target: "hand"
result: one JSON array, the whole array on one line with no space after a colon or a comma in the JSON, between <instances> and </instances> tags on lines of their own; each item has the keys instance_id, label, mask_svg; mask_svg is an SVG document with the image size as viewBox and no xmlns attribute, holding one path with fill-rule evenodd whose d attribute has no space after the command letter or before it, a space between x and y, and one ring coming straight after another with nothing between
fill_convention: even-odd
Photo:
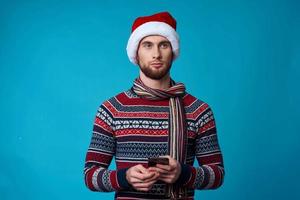
<instances>
[{"instance_id":1,"label":"hand","mask_svg":"<svg viewBox=\"0 0 300 200\"><path fill-rule=\"evenodd\" d=\"M169 184L176 182L176 181L179 177L181 173L181 167L180 163L176 160L169 156L160 156L163 157L167 157L169 160L169 165L164 165L158 164L154 167L149 168L149 170L159 172L160 176L159 175L159 180L161 180L167 183L171 183Z\"/></svg>"},{"instance_id":2,"label":"hand","mask_svg":"<svg viewBox=\"0 0 300 200\"><path fill-rule=\"evenodd\" d=\"M144 167L140 164L138 165L136 165L128 169L126 173L126 178L129 183L130 184L134 187L133 188L139 191L149 191L152 187L154 183L158 180L159 174L157 171L150 171Z\"/></svg>"}]
</instances>

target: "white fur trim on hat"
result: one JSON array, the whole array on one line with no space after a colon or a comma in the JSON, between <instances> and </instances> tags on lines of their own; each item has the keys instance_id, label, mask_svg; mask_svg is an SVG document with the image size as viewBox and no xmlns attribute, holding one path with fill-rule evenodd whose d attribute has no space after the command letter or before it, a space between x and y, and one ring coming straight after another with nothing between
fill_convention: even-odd
<instances>
[{"instance_id":1,"label":"white fur trim on hat","mask_svg":"<svg viewBox=\"0 0 300 200\"><path fill-rule=\"evenodd\" d=\"M145 37L151 35L160 35L166 37L170 42L172 47L173 55L173 60L177 58L179 55L179 37L177 33L171 26L166 23L162 22L148 22L141 25L134 30L130 36L130 37L127 44L127 49L126 47L128 57L131 62L137 65L136 55L139 44L140 41Z\"/></svg>"}]
</instances>

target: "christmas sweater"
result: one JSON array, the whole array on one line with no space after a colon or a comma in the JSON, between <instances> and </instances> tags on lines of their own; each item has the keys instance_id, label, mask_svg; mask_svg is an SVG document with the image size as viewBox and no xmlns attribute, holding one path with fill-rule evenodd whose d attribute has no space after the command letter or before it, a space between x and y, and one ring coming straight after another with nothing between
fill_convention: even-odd
<instances>
[{"instance_id":1,"label":"christmas sweater","mask_svg":"<svg viewBox=\"0 0 300 200\"><path fill-rule=\"evenodd\" d=\"M129 184L126 178L126 171L131 167L138 164L148 167L147 162L149 157L156 157L168 154L168 134L169 100L149 100L138 97L131 89L117 95L101 104L98 110L95 118L91 140L86 156L84 172L85 182L86 186L92 191L109 192L115 191L115 199L169 199L165 197L166 189L166 184L161 181L157 181L153 186L151 190L147 192L137 191ZM223 160L218 141L215 121L213 113L208 104L187 93L183 97L184 108L186 113L187 137L187 150L186 163L181 163L182 171L176 183L187 188L187 197L184 199L193 199L195 189L216 189L222 185L225 173L224 172ZM107 169L115 157L116 166L115 170ZM196 157L199 167L193 166Z\"/></svg>"}]
</instances>

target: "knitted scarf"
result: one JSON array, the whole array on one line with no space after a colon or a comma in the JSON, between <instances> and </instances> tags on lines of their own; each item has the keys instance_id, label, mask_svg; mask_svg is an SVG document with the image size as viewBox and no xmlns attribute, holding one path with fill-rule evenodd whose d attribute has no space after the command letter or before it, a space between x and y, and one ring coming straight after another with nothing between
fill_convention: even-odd
<instances>
[{"instance_id":1,"label":"knitted scarf","mask_svg":"<svg viewBox=\"0 0 300 200\"><path fill-rule=\"evenodd\" d=\"M133 91L139 96L146 99L151 100L160 100L169 99L169 108L170 112L169 115L169 124L168 147L168 154L173 158L181 163L186 163L186 151L187 133L186 128L185 113L183 104L182 99L185 93L185 87L183 83L176 83L171 79L171 87L165 90L158 89L154 89L147 86L142 82L140 78L137 78L134 82L133 87ZM172 199L179 199L181 195L185 195L185 190L174 184L168 185L167 190L168 196Z\"/></svg>"}]
</instances>

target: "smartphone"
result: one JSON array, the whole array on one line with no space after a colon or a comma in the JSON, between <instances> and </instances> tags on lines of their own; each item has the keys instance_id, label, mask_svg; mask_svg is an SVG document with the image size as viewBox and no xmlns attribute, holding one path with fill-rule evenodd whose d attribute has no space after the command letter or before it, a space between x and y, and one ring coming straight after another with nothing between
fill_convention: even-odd
<instances>
[{"instance_id":1,"label":"smartphone","mask_svg":"<svg viewBox=\"0 0 300 200\"><path fill-rule=\"evenodd\" d=\"M157 165L156 164L168 165L169 163L169 159L164 157L150 157L152 158L148 158L148 167L152 167Z\"/></svg>"}]
</instances>

